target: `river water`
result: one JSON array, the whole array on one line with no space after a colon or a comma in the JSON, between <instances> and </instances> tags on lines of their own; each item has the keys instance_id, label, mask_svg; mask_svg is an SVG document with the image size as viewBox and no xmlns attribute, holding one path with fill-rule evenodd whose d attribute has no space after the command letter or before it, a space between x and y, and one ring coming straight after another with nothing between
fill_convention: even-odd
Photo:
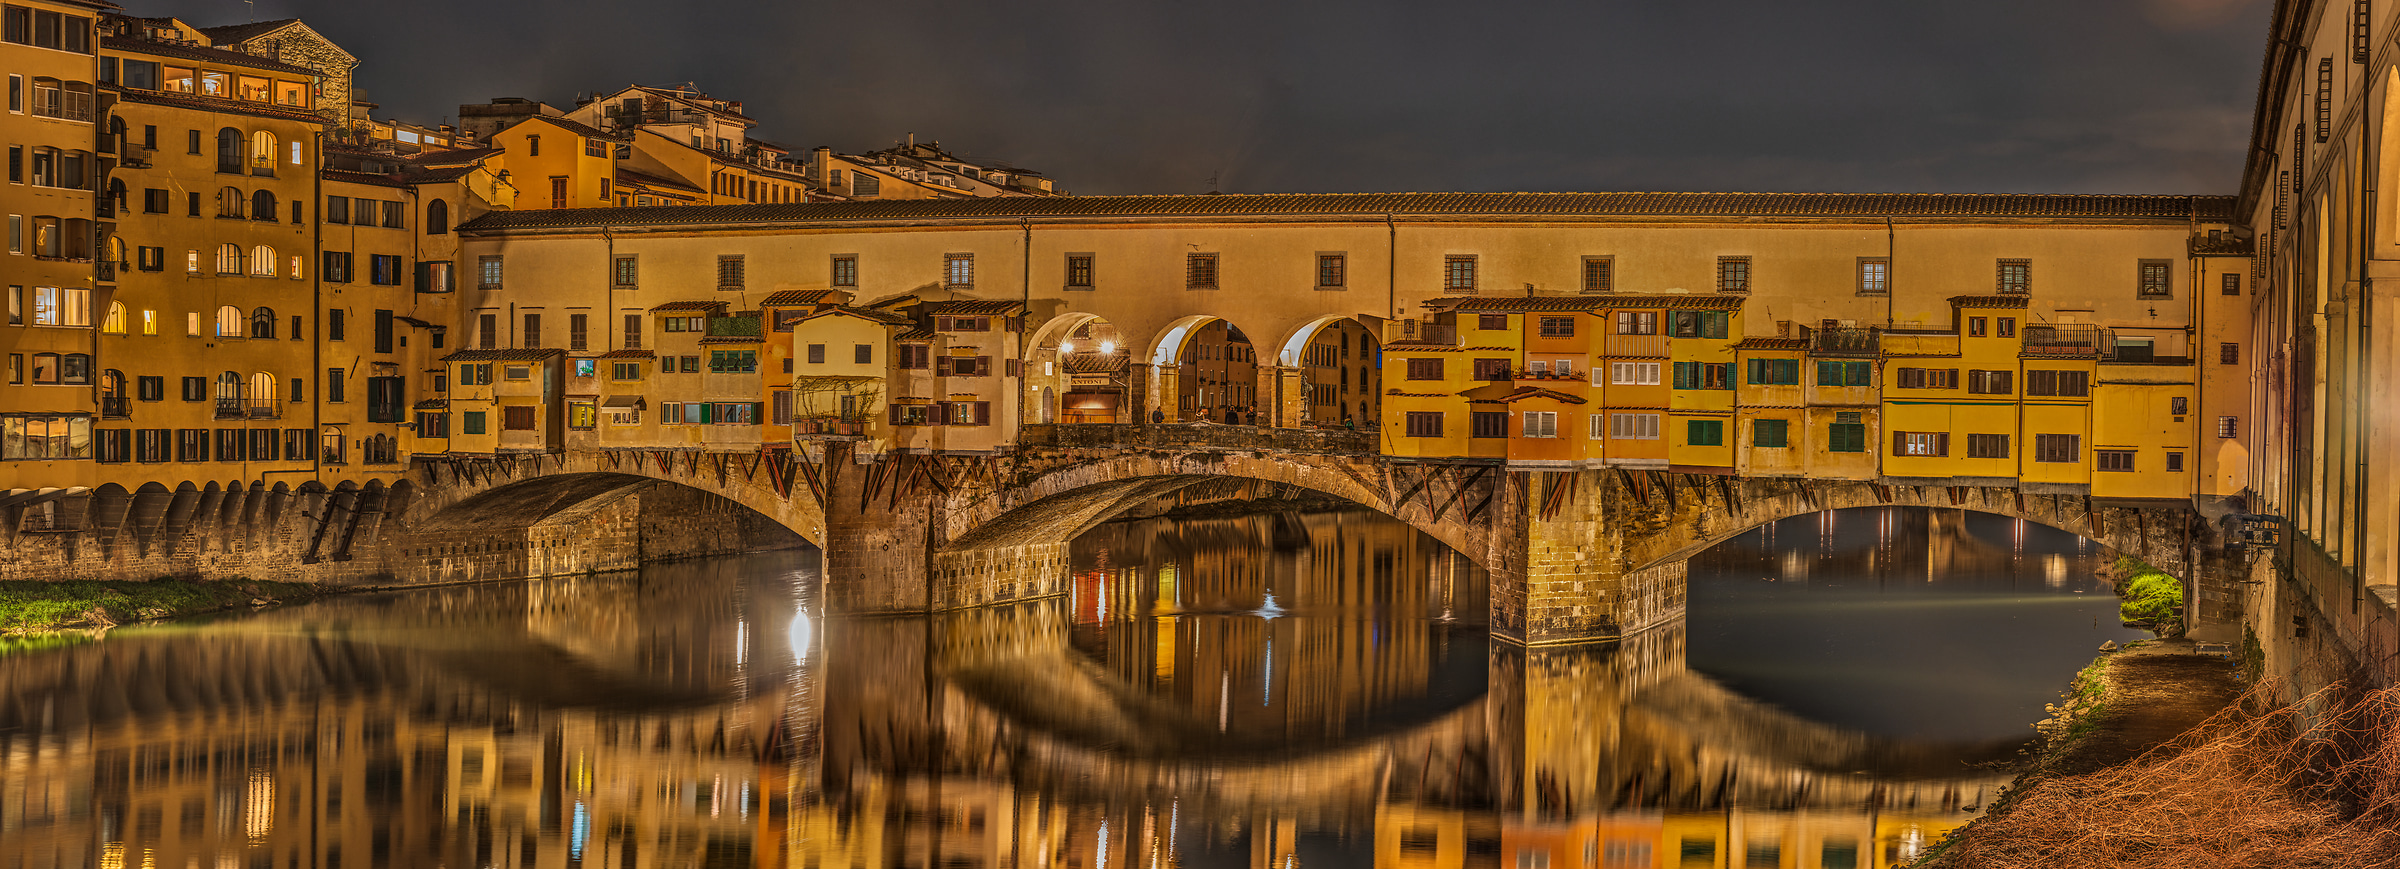
<instances>
[{"instance_id":1,"label":"river water","mask_svg":"<svg viewBox=\"0 0 2400 869\"><path fill-rule=\"evenodd\" d=\"M1033 604L922 617L828 618L817 608L814 552L785 552L667 565L621 574L349 596L253 614L125 628L85 643L0 656L0 868L688 866L1161 869L1167 866L1882 867L1913 854L1989 799L2005 777L1969 763L2007 757L2098 642L2138 636L2115 625L2098 554L2066 534L1957 512L1886 510L1804 516L1737 538L1693 560L1689 618L1602 648L1525 649L1486 639L1484 578L1473 564L1394 520L1359 511L1112 522L1076 541L1070 594Z\"/></svg>"}]
</instances>

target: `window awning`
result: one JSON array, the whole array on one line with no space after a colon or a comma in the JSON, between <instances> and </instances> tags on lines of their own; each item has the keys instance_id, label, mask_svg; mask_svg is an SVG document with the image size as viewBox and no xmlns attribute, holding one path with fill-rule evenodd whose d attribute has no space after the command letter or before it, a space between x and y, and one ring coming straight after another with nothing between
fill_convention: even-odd
<instances>
[{"instance_id":1,"label":"window awning","mask_svg":"<svg viewBox=\"0 0 2400 869\"><path fill-rule=\"evenodd\" d=\"M615 408L629 408L640 409L643 405L644 401L642 397L634 396L609 396L602 403L602 407Z\"/></svg>"}]
</instances>

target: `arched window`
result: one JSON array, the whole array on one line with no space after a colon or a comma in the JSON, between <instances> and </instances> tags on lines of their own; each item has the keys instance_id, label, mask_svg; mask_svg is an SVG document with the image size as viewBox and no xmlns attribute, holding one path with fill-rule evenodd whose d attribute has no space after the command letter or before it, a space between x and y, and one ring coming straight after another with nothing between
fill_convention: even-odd
<instances>
[{"instance_id":1,"label":"arched window","mask_svg":"<svg viewBox=\"0 0 2400 869\"><path fill-rule=\"evenodd\" d=\"M242 273L241 265L242 253L238 245L227 243L222 245L218 248L217 259L217 273L229 275Z\"/></svg>"},{"instance_id":2,"label":"arched window","mask_svg":"<svg viewBox=\"0 0 2400 869\"><path fill-rule=\"evenodd\" d=\"M276 253L272 247L264 245L253 247L249 273L254 276L272 277L277 274L277 266Z\"/></svg>"},{"instance_id":3,"label":"arched window","mask_svg":"<svg viewBox=\"0 0 2400 869\"><path fill-rule=\"evenodd\" d=\"M104 398L124 399L125 395L125 376L117 369L106 369L101 373L100 384L101 393Z\"/></svg>"},{"instance_id":4,"label":"arched window","mask_svg":"<svg viewBox=\"0 0 2400 869\"><path fill-rule=\"evenodd\" d=\"M122 179L111 178L108 185L108 196L110 208L115 212L123 212L127 210L128 188Z\"/></svg>"},{"instance_id":5,"label":"arched window","mask_svg":"<svg viewBox=\"0 0 2400 869\"><path fill-rule=\"evenodd\" d=\"M217 139L217 172L239 174L243 172L246 145L244 137L238 129L227 127L219 131Z\"/></svg>"},{"instance_id":6,"label":"arched window","mask_svg":"<svg viewBox=\"0 0 2400 869\"><path fill-rule=\"evenodd\" d=\"M215 336L221 338L241 338L246 334L245 317L238 308L228 305L220 307L216 315Z\"/></svg>"},{"instance_id":7,"label":"arched window","mask_svg":"<svg viewBox=\"0 0 2400 869\"><path fill-rule=\"evenodd\" d=\"M217 217L244 218L249 199L241 190L235 187L227 186L220 189Z\"/></svg>"},{"instance_id":8,"label":"arched window","mask_svg":"<svg viewBox=\"0 0 2400 869\"><path fill-rule=\"evenodd\" d=\"M277 159L278 139L270 132L262 130L254 134L252 143L251 174L264 177L273 177Z\"/></svg>"},{"instance_id":9,"label":"arched window","mask_svg":"<svg viewBox=\"0 0 2400 869\"><path fill-rule=\"evenodd\" d=\"M103 322L101 332L121 335L126 333L128 315L127 310L121 302L112 301L107 315Z\"/></svg>"},{"instance_id":10,"label":"arched window","mask_svg":"<svg viewBox=\"0 0 2400 869\"><path fill-rule=\"evenodd\" d=\"M230 409L239 409L243 396L243 382L241 376L232 371L225 371L217 378L215 386L215 396L220 413Z\"/></svg>"},{"instance_id":11,"label":"arched window","mask_svg":"<svg viewBox=\"0 0 2400 869\"><path fill-rule=\"evenodd\" d=\"M132 267L127 255L128 247L120 236L111 235L107 241L105 252L105 260L118 269L128 269Z\"/></svg>"},{"instance_id":12,"label":"arched window","mask_svg":"<svg viewBox=\"0 0 2400 869\"><path fill-rule=\"evenodd\" d=\"M249 391L248 395L254 414L260 411L269 410L278 397L275 375L265 372L257 372L252 375L249 382Z\"/></svg>"},{"instance_id":13,"label":"arched window","mask_svg":"<svg viewBox=\"0 0 2400 869\"><path fill-rule=\"evenodd\" d=\"M277 199L271 191L262 188L254 192L251 198L250 216L254 219L264 221L273 221L277 219Z\"/></svg>"},{"instance_id":14,"label":"arched window","mask_svg":"<svg viewBox=\"0 0 2400 869\"><path fill-rule=\"evenodd\" d=\"M447 234L449 230L449 220L448 207L445 201L440 199L435 199L426 206L425 222L426 232L433 235Z\"/></svg>"},{"instance_id":15,"label":"arched window","mask_svg":"<svg viewBox=\"0 0 2400 869\"><path fill-rule=\"evenodd\" d=\"M250 320L249 337L260 339L271 339L275 337L276 318L275 313L271 308L261 306L253 310Z\"/></svg>"}]
</instances>

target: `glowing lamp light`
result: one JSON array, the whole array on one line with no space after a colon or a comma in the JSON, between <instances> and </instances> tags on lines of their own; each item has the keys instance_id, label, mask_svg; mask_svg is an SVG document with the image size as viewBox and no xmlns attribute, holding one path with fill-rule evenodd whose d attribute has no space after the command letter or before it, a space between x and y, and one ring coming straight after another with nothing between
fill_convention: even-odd
<instances>
[{"instance_id":1,"label":"glowing lamp light","mask_svg":"<svg viewBox=\"0 0 2400 869\"><path fill-rule=\"evenodd\" d=\"M1062 341L1059 347L1059 352L1063 354L1071 354L1074 350L1074 343L1071 341Z\"/></svg>"},{"instance_id":2,"label":"glowing lamp light","mask_svg":"<svg viewBox=\"0 0 2400 869\"><path fill-rule=\"evenodd\" d=\"M1100 352L1104 354L1113 354L1116 348L1114 342L1109 340L1102 340L1100 347Z\"/></svg>"}]
</instances>

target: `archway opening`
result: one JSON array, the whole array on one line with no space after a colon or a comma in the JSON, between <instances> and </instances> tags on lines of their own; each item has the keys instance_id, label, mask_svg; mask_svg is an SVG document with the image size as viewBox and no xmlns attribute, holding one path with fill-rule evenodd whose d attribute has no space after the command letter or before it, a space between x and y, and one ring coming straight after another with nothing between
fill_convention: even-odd
<instances>
[{"instance_id":1,"label":"archway opening","mask_svg":"<svg viewBox=\"0 0 2400 869\"><path fill-rule=\"evenodd\" d=\"M1027 385L1029 402L1023 422L1030 424L1121 424L1141 421L1131 399L1135 384L1130 379L1134 348L1114 324L1093 314L1067 313L1054 318L1037 330L1028 347Z\"/></svg>"},{"instance_id":2,"label":"archway opening","mask_svg":"<svg viewBox=\"0 0 2400 869\"><path fill-rule=\"evenodd\" d=\"M1260 420L1259 355L1248 334L1228 320L1201 314L1180 319L1162 331L1147 357L1151 365L1149 409L1152 421L1257 424ZM1273 420L1270 407L1266 419Z\"/></svg>"},{"instance_id":3,"label":"archway opening","mask_svg":"<svg viewBox=\"0 0 2400 869\"><path fill-rule=\"evenodd\" d=\"M2107 572L2119 555L2100 543L2023 518L1951 508L1886 506L1831 510L1779 519L1713 545L1687 562L1689 667L1737 692L1808 719L1896 739L1955 742L2030 738L2028 722L2037 721L2104 643L2125 644L2152 636L2148 631L2124 626Z\"/></svg>"},{"instance_id":4,"label":"archway opening","mask_svg":"<svg viewBox=\"0 0 2400 869\"><path fill-rule=\"evenodd\" d=\"M616 473L569 473L541 477L504 485L446 505L428 505L428 514L413 521L400 561L409 566L403 580L417 582L566 575L632 570L657 562L814 546L812 541L771 517L715 493L644 476Z\"/></svg>"},{"instance_id":5,"label":"archway opening","mask_svg":"<svg viewBox=\"0 0 2400 869\"><path fill-rule=\"evenodd\" d=\"M1285 426L1375 430L1381 415L1381 342L1371 329L1352 317L1328 316L1312 322L1297 330L1282 344L1275 363L1296 375L1282 399Z\"/></svg>"}]
</instances>

